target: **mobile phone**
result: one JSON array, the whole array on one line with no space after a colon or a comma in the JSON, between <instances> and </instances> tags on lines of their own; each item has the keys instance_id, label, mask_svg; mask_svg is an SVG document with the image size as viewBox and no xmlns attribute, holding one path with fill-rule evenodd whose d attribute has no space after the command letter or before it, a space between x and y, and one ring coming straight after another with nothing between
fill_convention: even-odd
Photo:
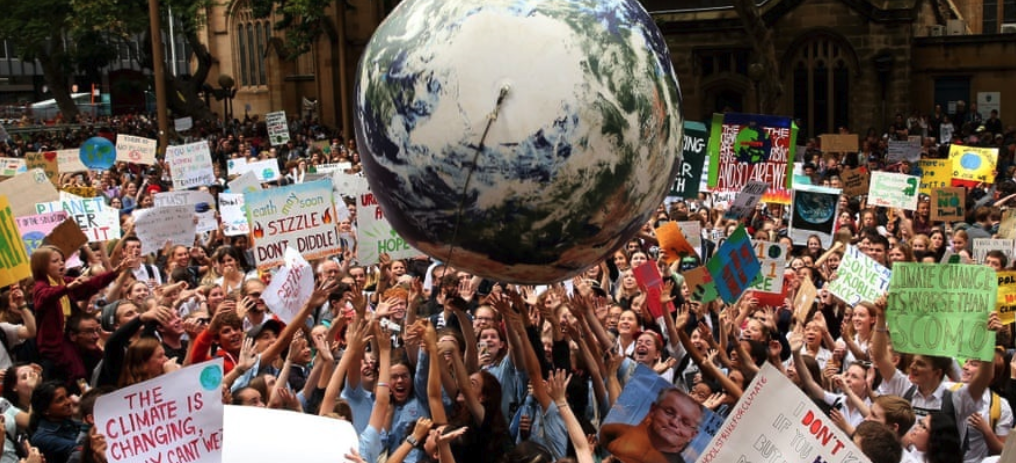
<instances>
[{"instance_id":1,"label":"mobile phone","mask_svg":"<svg viewBox=\"0 0 1016 463\"><path fill-rule=\"evenodd\" d=\"M488 352L488 347L486 341L479 341L477 345L478 345L478 349L480 357L481 356L486 355Z\"/></svg>"}]
</instances>

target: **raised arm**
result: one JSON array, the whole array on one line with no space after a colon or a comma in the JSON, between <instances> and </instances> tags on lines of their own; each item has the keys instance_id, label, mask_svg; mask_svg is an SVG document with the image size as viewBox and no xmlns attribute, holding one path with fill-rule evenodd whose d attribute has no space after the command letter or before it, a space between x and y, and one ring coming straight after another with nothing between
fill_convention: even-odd
<instances>
[{"instance_id":1,"label":"raised arm","mask_svg":"<svg viewBox=\"0 0 1016 463\"><path fill-rule=\"evenodd\" d=\"M565 396L566 389L571 379L571 374L567 374L564 370L556 370L556 372L551 372L548 379L548 393L557 406L560 414L564 422L570 439L573 445L578 463L594 463L592 450L579 422L570 408Z\"/></svg>"},{"instance_id":2,"label":"raised arm","mask_svg":"<svg viewBox=\"0 0 1016 463\"><path fill-rule=\"evenodd\" d=\"M886 321L885 313L887 306L887 298L884 294L876 300L874 304L876 321L872 335L870 351L870 356L874 364L880 373L884 382L890 381L896 373L896 368L892 361L892 357L888 346L889 336Z\"/></svg>"},{"instance_id":3,"label":"raised arm","mask_svg":"<svg viewBox=\"0 0 1016 463\"><path fill-rule=\"evenodd\" d=\"M361 356L354 355L353 352L362 352L368 336L370 323L357 317L349 326L347 330L347 348L338 365L332 374L322 399L319 414L324 415L334 409L336 400L341 390L343 381L348 370L356 366L351 367L353 360Z\"/></svg>"},{"instance_id":4,"label":"raised arm","mask_svg":"<svg viewBox=\"0 0 1016 463\"><path fill-rule=\"evenodd\" d=\"M292 320L285 327L280 334L277 340L262 352L261 357L262 363L267 365L274 361L289 344L297 330L301 329L306 326L306 320L314 309L323 305L331 291L337 283L333 280L326 280L317 285L311 297Z\"/></svg>"},{"instance_id":5,"label":"raised arm","mask_svg":"<svg viewBox=\"0 0 1016 463\"><path fill-rule=\"evenodd\" d=\"M465 399L465 403L473 418L473 423L477 426L481 425L484 421L485 415L485 410L476 392L473 388L470 382L469 374L466 370L462 357L455 342L447 341L439 343L438 348L440 356L450 355L451 359L453 374L457 382L458 387Z\"/></svg>"},{"instance_id":6,"label":"raised arm","mask_svg":"<svg viewBox=\"0 0 1016 463\"><path fill-rule=\"evenodd\" d=\"M541 369L541 365L533 347L527 336L521 334L525 332L525 327L521 315L513 310L510 310L508 320L508 329L516 331L525 360L526 369L532 388L534 396L541 406L544 412L548 409L551 403L551 399L546 390Z\"/></svg>"},{"instance_id":7,"label":"raised arm","mask_svg":"<svg viewBox=\"0 0 1016 463\"><path fill-rule=\"evenodd\" d=\"M698 350L692 345L690 337L684 330L688 317L688 311L681 311L675 323L678 336L685 349L704 374L711 377L720 384L735 401L739 399L743 391L731 380L716 367L711 361L707 361Z\"/></svg>"}]
</instances>

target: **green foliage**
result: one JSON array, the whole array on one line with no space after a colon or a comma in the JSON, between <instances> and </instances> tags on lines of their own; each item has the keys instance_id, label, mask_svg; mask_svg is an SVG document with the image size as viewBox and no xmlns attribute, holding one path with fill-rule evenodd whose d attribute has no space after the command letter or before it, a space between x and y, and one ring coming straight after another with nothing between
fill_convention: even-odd
<instances>
[{"instance_id":1,"label":"green foliage","mask_svg":"<svg viewBox=\"0 0 1016 463\"><path fill-rule=\"evenodd\" d=\"M274 29L285 33L284 49L287 56L291 59L310 51L316 41L330 20L327 10L334 2L330 0L249 0L253 15L258 18L268 18L273 11L281 17L274 25ZM346 7L351 8L347 0L341 0L346 2Z\"/></svg>"}]
</instances>

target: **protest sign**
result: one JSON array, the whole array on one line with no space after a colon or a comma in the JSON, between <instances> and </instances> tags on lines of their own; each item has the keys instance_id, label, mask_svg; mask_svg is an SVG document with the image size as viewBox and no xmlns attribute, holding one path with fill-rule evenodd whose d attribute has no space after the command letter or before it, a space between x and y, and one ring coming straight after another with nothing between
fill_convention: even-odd
<instances>
[{"instance_id":1,"label":"protest sign","mask_svg":"<svg viewBox=\"0 0 1016 463\"><path fill-rule=\"evenodd\" d=\"M310 166L310 172L320 174L333 174L337 171L341 171L344 172L352 168L352 162L341 162L339 163L320 164L315 166Z\"/></svg>"},{"instance_id":2,"label":"protest sign","mask_svg":"<svg viewBox=\"0 0 1016 463\"><path fill-rule=\"evenodd\" d=\"M661 318L665 313L663 305L660 300L663 289L663 280L655 261L648 261L633 269L633 273L638 285L644 292L646 296L645 301L646 307L653 319L663 322ZM668 303L666 313L671 313L674 309L672 303Z\"/></svg>"},{"instance_id":3,"label":"protest sign","mask_svg":"<svg viewBox=\"0 0 1016 463\"><path fill-rule=\"evenodd\" d=\"M57 155L58 168L60 172L67 173L71 173L88 171L90 169L82 163L80 155L80 149L65 149L56 151Z\"/></svg>"},{"instance_id":4,"label":"protest sign","mask_svg":"<svg viewBox=\"0 0 1016 463\"><path fill-rule=\"evenodd\" d=\"M0 183L0 195L7 197L10 203L11 210L16 217L37 214L35 203L42 201L55 201L59 199L59 193L41 169L34 169L18 174L11 178Z\"/></svg>"},{"instance_id":5,"label":"protest sign","mask_svg":"<svg viewBox=\"0 0 1016 463\"><path fill-rule=\"evenodd\" d=\"M909 210L916 210L918 199L920 177L903 174L877 171L872 173L868 201L868 206L895 208Z\"/></svg>"},{"instance_id":6,"label":"protest sign","mask_svg":"<svg viewBox=\"0 0 1016 463\"><path fill-rule=\"evenodd\" d=\"M777 298L769 298L776 300L779 306L783 304L784 292L784 273L786 266L787 248L785 244L773 242L752 240L751 244L756 257L760 263L760 270L751 284L750 288L758 293L775 294L780 296Z\"/></svg>"},{"instance_id":7,"label":"protest sign","mask_svg":"<svg viewBox=\"0 0 1016 463\"><path fill-rule=\"evenodd\" d=\"M62 222L56 225L52 231L43 239L43 244L57 247L68 257L65 266L69 268L73 267L72 262L80 265L81 263L76 254L82 246L88 242L88 239L74 220L69 217Z\"/></svg>"},{"instance_id":8,"label":"protest sign","mask_svg":"<svg viewBox=\"0 0 1016 463\"><path fill-rule=\"evenodd\" d=\"M744 393L699 459L697 463L728 463L785 461L823 463L859 463L869 460L855 445L850 437L837 427L818 406L783 374L767 363L745 389Z\"/></svg>"},{"instance_id":9,"label":"protest sign","mask_svg":"<svg viewBox=\"0 0 1016 463\"><path fill-rule=\"evenodd\" d=\"M378 262L381 253L386 253L393 259L401 259L410 258L420 254L394 230L388 221L384 218L384 214L372 192L366 192L359 197L356 216L357 220L358 261L364 264L373 264Z\"/></svg>"},{"instance_id":10,"label":"protest sign","mask_svg":"<svg viewBox=\"0 0 1016 463\"><path fill-rule=\"evenodd\" d=\"M966 189L961 187L946 187L933 189L931 193L930 216L931 221L960 221L964 220L965 212Z\"/></svg>"},{"instance_id":11,"label":"protest sign","mask_svg":"<svg viewBox=\"0 0 1016 463\"><path fill-rule=\"evenodd\" d=\"M207 141L200 141L184 145L170 146L166 147L166 161L170 167L174 189L181 190L214 184L216 180L213 168L209 146Z\"/></svg>"},{"instance_id":12,"label":"protest sign","mask_svg":"<svg viewBox=\"0 0 1016 463\"><path fill-rule=\"evenodd\" d=\"M667 222L655 230L656 235L660 248L661 256L668 265L686 255L697 255L696 250L687 240L677 222Z\"/></svg>"},{"instance_id":13,"label":"protest sign","mask_svg":"<svg viewBox=\"0 0 1016 463\"><path fill-rule=\"evenodd\" d=\"M262 296L265 302L280 319L287 324L292 322L302 307L310 298L314 290L314 273L309 263L295 250L291 247L287 247L284 256L284 265L272 278L271 282L264 291Z\"/></svg>"},{"instance_id":14,"label":"protest sign","mask_svg":"<svg viewBox=\"0 0 1016 463\"><path fill-rule=\"evenodd\" d=\"M279 146L284 145L291 140L285 111L266 113L265 120L271 146Z\"/></svg>"},{"instance_id":15,"label":"protest sign","mask_svg":"<svg viewBox=\"0 0 1016 463\"><path fill-rule=\"evenodd\" d=\"M120 237L120 225L119 210L108 207L102 198L88 198L72 197L68 197L55 201L35 204L36 214L58 211L65 211L79 226L90 242L98 242Z\"/></svg>"},{"instance_id":16,"label":"protest sign","mask_svg":"<svg viewBox=\"0 0 1016 463\"><path fill-rule=\"evenodd\" d=\"M246 158L240 157L238 158L232 158L227 160L227 175L229 176L240 175L244 174L250 170L246 167L249 161Z\"/></svg>"},{"instance_id":17,"label":"protest sign","mask_svg":"<svg viewBox=\"0 0 1016 463\"><path fill-rule=\"evenodd\" d=\"M195 191L183 190L157 193L153 196L155 208L170 206L188 205L192 207L192 211L196 216L198 220L195 231L199 233L208 232L218 229L218 220L216 216L215 203L215 199L208 191Z\"/></svg>"},{"instance_id":18,"label":"protest sign","mask_svg":"<svg viewBox=\"0 0 1016 463\"><path fill-rule=\"evenodd\" d=\"M220 216L225 236L234 236L247 235L249 232L249 225L247 219L247 214L243 194L225 193L219 193Z\"/></svg>"},{"instance_id":19,"label":"protest sign","mask_svg":"<svg viewBox=\"0 0 1016 463\"><path fill-rule=\"evenodd\" d=\"M770 186L762 201L786 204L790 202L790 188L792 184L792 172L789 167L793 165L798 130L789 117L729 113L725 114L714 114L708 143L710 164L708 185L713 191L738 192L751 180L766 182Z\"/></svg>"},{"instance_id":20,"label":"protest sign","mask_svg":"<svg viewBox=\"0 0 1016 463\"><path fill-rule=\"evenodd\" d=\"M94 187L69 186L60 188L60 191L64 192L80 197L86 198L90 198L99 196L99 191Z\"/></svg>"},{"instance_id":21,"label":"protest sign","mask_svg":"<svg viewBox=\"0 0 1016 463\"><path fill-rule=\"evenodd\" d=\"M79 156L81 161L88 169L95 170L107 170L111 168L116 160L116 156L115 145L108 139L100 136L96 136L85 141L79 149Z\"/></svg>"},{"instance_id":22,"label":"protest sign","mask_svg":"<svg viewBox=\"0 0 1016 463\"><path fill-rule=\"evenodd\" d=\"M197 364L101 395L95 402L94 414L96 430L106 438L106 459L111 463L124 462L164 462L219 463L222 459L224 415L221 393L223 370L222 357L210 361Z\"/></svg>"},{"instance_id":23,"label":"protest sign","mask_svg":"<svg viewBox=\"0 0 1016 463\"><path fill-rule=\"evenodd\" d=\"M345 197L357 198L358 199L369 192L369 185L367 179L361 175L353 174L348 174L344 172L335 172L332 177L333 189L341 195Z\"/></svg>"},{"instance_id":24,"label":"protest sign","mask_svg":"<svg viewBox=\"0 0 1016 463\"><path fill-rule=\"evenodd\" d=\"M751 283L760 270L760 264L754 253L750 240L742 224L720 247L707 265L719 295L725 302L732 303L737 300L744 291Z\"/></svg>"},{"instance_id":25,"label":"protest sign","mask_svg":"<svg viewBox=\"0 0 1016 463\"><path fill-rule=\"evenodd\" d=\"M136 233L142 244L142 255L158 251L168 242L173 244L190 246L194 244L196 229L194 221L194 207L187 205L179 205L140 209L136 209L133 213Z\"/></svg>"},{"instance_id":26,"label":"protest sign","mask_svg":"<svg viewBox=\"0 0 1016 463\"><path fill-rule=\"evenodd\" d=\"M258 191L262 189L261 182L253 172L248 171L228 182L228 192L236 194L241 194L254 191Z\"/></svg>"},{"instance_id":27,"label":"protest sign","mask_svg":"<svg viewBox=\"0 0 1016 463\"><path fill-rule=\"evenodd\" d=\"M157 141L153 139L122 134L117 134L116 143L116 155L117 161L139 164L152 165L156 164Z\"/></svg>"},{"instance_id":28,"label":"protest sign","mask_svg":"<svg viewBox=\"0 0 1016 463\"><path fill-rule=\"evenodd\" d=\"M802 327L806 323L808 314L818 294L817 289L811 279L805 278L801 283L796 294L793 302L794 310L794 317Z\"/></svg>"},{"instance_id":29,"label":"protest sign","mask_svg":"<svg viewBox=\"0 0 1016 463\"><path fill-rule=\"evenodd\" d=\"M920 194L931 195L934 189L947 187L951 186L953 170L951 160L929 159L918 161L918 166L922 173L919 190Z\"/></svg>"},{"instance_id":30,"label":"protest sign","mask_svg":"<svg viewBox=\"0 0 1016 463\"><path fill-rule=\"evenodd\" d=\"M708 269L704 266L700 266L686 271L682 273L691 294L693 300L703 303L711 302L719 297L716 286Z\"/></svg>"},{"instance_id":31,"label":"protest sign","mask_svg":"<svg viewBox=\"0 0 1016 463\"><path fill-rule=\"evenodd\" d=\"M191 129L193 125L193 121L192 117L186 117L174 119L174 129L178 132L182 132Z\"/></svg>"},{"instance_id":32,"label":"protest sign","mask_svg":"<svg viewBox=\"0 0 1016 463\"><path fill-rule=\"evenodd\" d=\"M341 244L338 236L332 197L332 186L329 179L245 193L244 200L253 239L252 248L257 266L261 270L283 264L286 247L293 247L308 260L323 258L341 252Z\"/></svg>"},{"instance_id":33,"label":"protest sign","mask_svg":"<svg viewBox=\"0 0 1016 463\"><path fill-rule=\"evenodd\" d=\"M267 159L262 161L238 163L235 164L230 174L236 174L241 175L250 172L261 182L270 182L279 180L283 177L278 166L278 161L275 159Z\"/></svg>"},{"instance_id":34,"label":"protest sign","mask_svg":"<svg viewBox=\"0 0 1016 463\"><path fill-rule=\"evenodd\" d=\"M11 208L7 197L0 195L0 287L5 287L31 276L30 261L15 220L15 216Z\"/></svg>"},{"instance_id":35,"label":"protest sign","mask_svg":"<svg viewBox=\"0 0 1016 463\"><path fill-rule=\"evenodd\" d=\"M56 152L50 151L45 152L35 152L25 153L25 164L27 169L33 169L37 168L42 170L50 181L55 187L59 187L60 180Z\"/></svg>"},{"instance_id":36,"label":"protest sign","mask_svg":"<svg viewBox=\"0 0 1016 463\"><path fill-rule=\"evenodd\" d=\"M27 171L25 164L25 160L21 158L0 158L0 177L12 177L19 173Z\"/></svg>"},{"instance_id":37,"label":"protest sign","mask_svg":"<svg viewBox=\"0 0 1016 463\"><path fill-rule=\"evenodd\" d=\"M24 216L16 218L17 225L23 242L24 242L27 254L31 255L37 248L43 244L43 241L50 232L68 218L68 214L62 210L50 213Z\"/></svg>"},{"instance_id":38,"label":"protest sign","mask_svg":"<svg viewBox=\"0 0 1016 463\"><path fill-rule=\"evenodd\" d=\"M995 181L994 173L997 164L998 148L981 148L964 145L951 144L949 152L949 159L952 164L953 173L952 178L952 186L974 187L981 183L991 183Z\"/></svg>"},{"instance_id":39,"label":"protest sign","mask_svg":"<svg viewBox=\"0 0 1016 463\"><path fill-rule=\"evenodd\" d=\"M668 195L686 198L697 198L699 191L705 163L707 158L707 146L708 132L704 123L685 121L684 128L681 165Z\"/></svg>"},{"instance_id":40,"label":"protest sign","mask_svg":"<svg viewBox=\"0 0 1016 463\"><path fill-rule=\"evenodd\" d=\"M1002 323L1007 325L1016 322L1016 271L1007 271L997 271L998 294L996 301L996 310Z\"/></svg>"},{"instance_id":41,"label":"protest sign","mask_svg":"<svg viewBox=\"0 0 1016 463\"><path fill-rule=\"evenodd\" d=\"M723 418L702 407L682 390L676 388L645 365L637 364L620 395L605 417L600 432L600 442L603 447L621 461L640 462L668 461L658 450L639 447L632 448L630 443L640 438L649 443L648 429L649 423L662 419L663 413L676 413L675 417L670 418L689 428L678 431L688 436L688 443L680 452L681 461L695 461L723 423ZM656 407L652 406L663 390L673 391L667 393ZM687 387L693 378L680 378L679 382Z\"/></svg>"},{"instance_id":42,"label":"protest sign","mask_svg":"<svg viewBox=\"0 0 1016 463\"><path fill-rule=\"evenodd\" d=\"M869 302L874 302L888 290L892 272L864 254L856 246L848 245L837 271L837 278L829 283L829 291L852 307L862 301Z\"/></svg>"},{"instance_id":43,"label":"protest sign","mask_svg":"<svg viewBox=\"0 0 1016 463\"><path fill-rule=\"evenodd\" d=\"M676 222L687 242L693 247L697 256L702 258L702 238L701 223L697 221L688 221L684 222Z\"/></svg>"},{"instance_id":44,"label":"protest sign","mask_svg":"<svg viewBox=\"0 0 1016 463\"><path fill-rule=\"evenodd\" d=\"M896 262L893 267L886 317L891 332L894 352L977 359L992 362L996 334L986 329L989 313L995 310L998 293L998 281L995 271L988 266L956 264L928 265L920 263Z\"/></svg>"},{"instance_id":45,"label":"protest sign","mask_svg":"<svg viewBox=\"0 0 1016 463\"><path fill-rule=\"evenodd\" d=\"M819 137L822 151L828 153L845 153L858 151L858 135L854 134L824 134Z\"/></svg>"},{"instance_id":46,"label":"protest sign","mask_svg":"<svg viewBox=\"0 0 1016 463\"><path fill-rule=\"evenodd\" d=\"M316 463L336 463L337 458L359 448L357 433L349 421L302 413L258 407L226 405L224 417L225 428L230 430L225 434L222 463L283 462ZM285 443L300 443L297 445L289 445ZM272 442L279 445L265 445Z\"/></svg>"},{"instance_id":47,"label":"protest sign","mask_svg":"<svg viewBox=\"0 0 1016 463\"><path fill-rule=\"evenodd\" d=\"M896 163L904 161L915 162L921 159L921 144L920 140L915 141L911 140L899 140L889 139L888 144L887 161L890 163Z\"/></svg>"},{"instance_id":48,"label":"protest sign","mask_svg":"<svg viewBox=\"0 0 1016 463\"><path fill-rule=\"evenodd\" d=\"M1014 262L1014 246L1016 246L1016 240L1010 239L975 238L972 242L973 255L972 258L975 263L984 264L988 252L995 250L1003 252L1006 256L1009 263Z\"/></svg>"},{"instance_id":49,"label":"protest sign","mask_svg":"<svg viewBox=\"0 0 1016 463\"><path fill-rule=\"evenodd\" d=\"M723 217L730 219L740 220L751 215L765 193L768 187L767 183L756 181L748 181L736 197L734 202L726 212Z\"/></svg>"},{"instance_id":50,"label":"protest sign","mask_svg":"<svg viewBox=\"0 0 1016 463\"><path fill-rule=\"evenodd\" d=\"M851 197L854 197L867 194L869 187L869 176L868 172L857 169L847 169L842 172L840 176L843 187L843 193Z\"/></svg>"},{"instance_id":51,"label":"protest sign","mask_svg":"<svg viewBox=\"0 0 1016 463\"><path fill-rule=\"evenodd\" d=\"M822 187L798 185L793 191L793 202L791 208L790 236L794 244L806 245L809 237L817 234L824 248L830 248L836 231L835 227L838 216L840 190Z\"/></svg>"}]
</instances>

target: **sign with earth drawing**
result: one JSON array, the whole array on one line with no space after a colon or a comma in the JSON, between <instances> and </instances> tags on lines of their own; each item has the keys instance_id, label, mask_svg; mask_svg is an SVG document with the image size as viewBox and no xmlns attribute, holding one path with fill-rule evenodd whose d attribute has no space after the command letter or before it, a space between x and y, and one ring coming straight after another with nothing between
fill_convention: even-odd
<instances>
[{"instance_id":1,"label":"sign with earth drawing","mask_svg":"<svg viewBox=\"0 0 1016 463\"><path fill-rule=\"evenodd\" d=\"M714 114L709 139L709 156L710 162L708 186L715 192L738 192L750 181L761 181L770 185L762 201L784 204L790 204L790 189L792 185L792 169L796 146L797 128L790 118L766 115L724 113Z\"/></svg>"},{"instance_id":2,"label":"sign with earth drawing","mask_svg":"<svg viewBox=\"0 0 1016 463\"><path fill-rule=\"evenodd\" d=\"M358 243L357 260L362 264L367 265L377 263L381 254L386 253L393 259L402 259L409 258L422 254L399 235L385 218L384 213L373 194L368 191L357 196L356 211L357 226L356 230Z\"/></svg>"},{"instance_id":3,"label":"sign with earth drawing","mask_svg":"<svg viewBox=\"0 0 1016 463\"><path fill-rule=\"evenodd\" d=\"M271 145L276 146L285 145L290 139L290 135L285 111L278 111L266 114L266 121L267 129Z\"/></svg>"},{"instance_id":4,"label":"sign with earth drawing","mask_svg":"<svg viewBox=\"0 0 1016 463\"><path fill-rule=\"evenodd\" d=\"M998 148L982 148L952 144L949 151L949 158L952 163L952 186L974 187L981 183L994 183L998 156Z\"/></svg>"}]
</instances>

